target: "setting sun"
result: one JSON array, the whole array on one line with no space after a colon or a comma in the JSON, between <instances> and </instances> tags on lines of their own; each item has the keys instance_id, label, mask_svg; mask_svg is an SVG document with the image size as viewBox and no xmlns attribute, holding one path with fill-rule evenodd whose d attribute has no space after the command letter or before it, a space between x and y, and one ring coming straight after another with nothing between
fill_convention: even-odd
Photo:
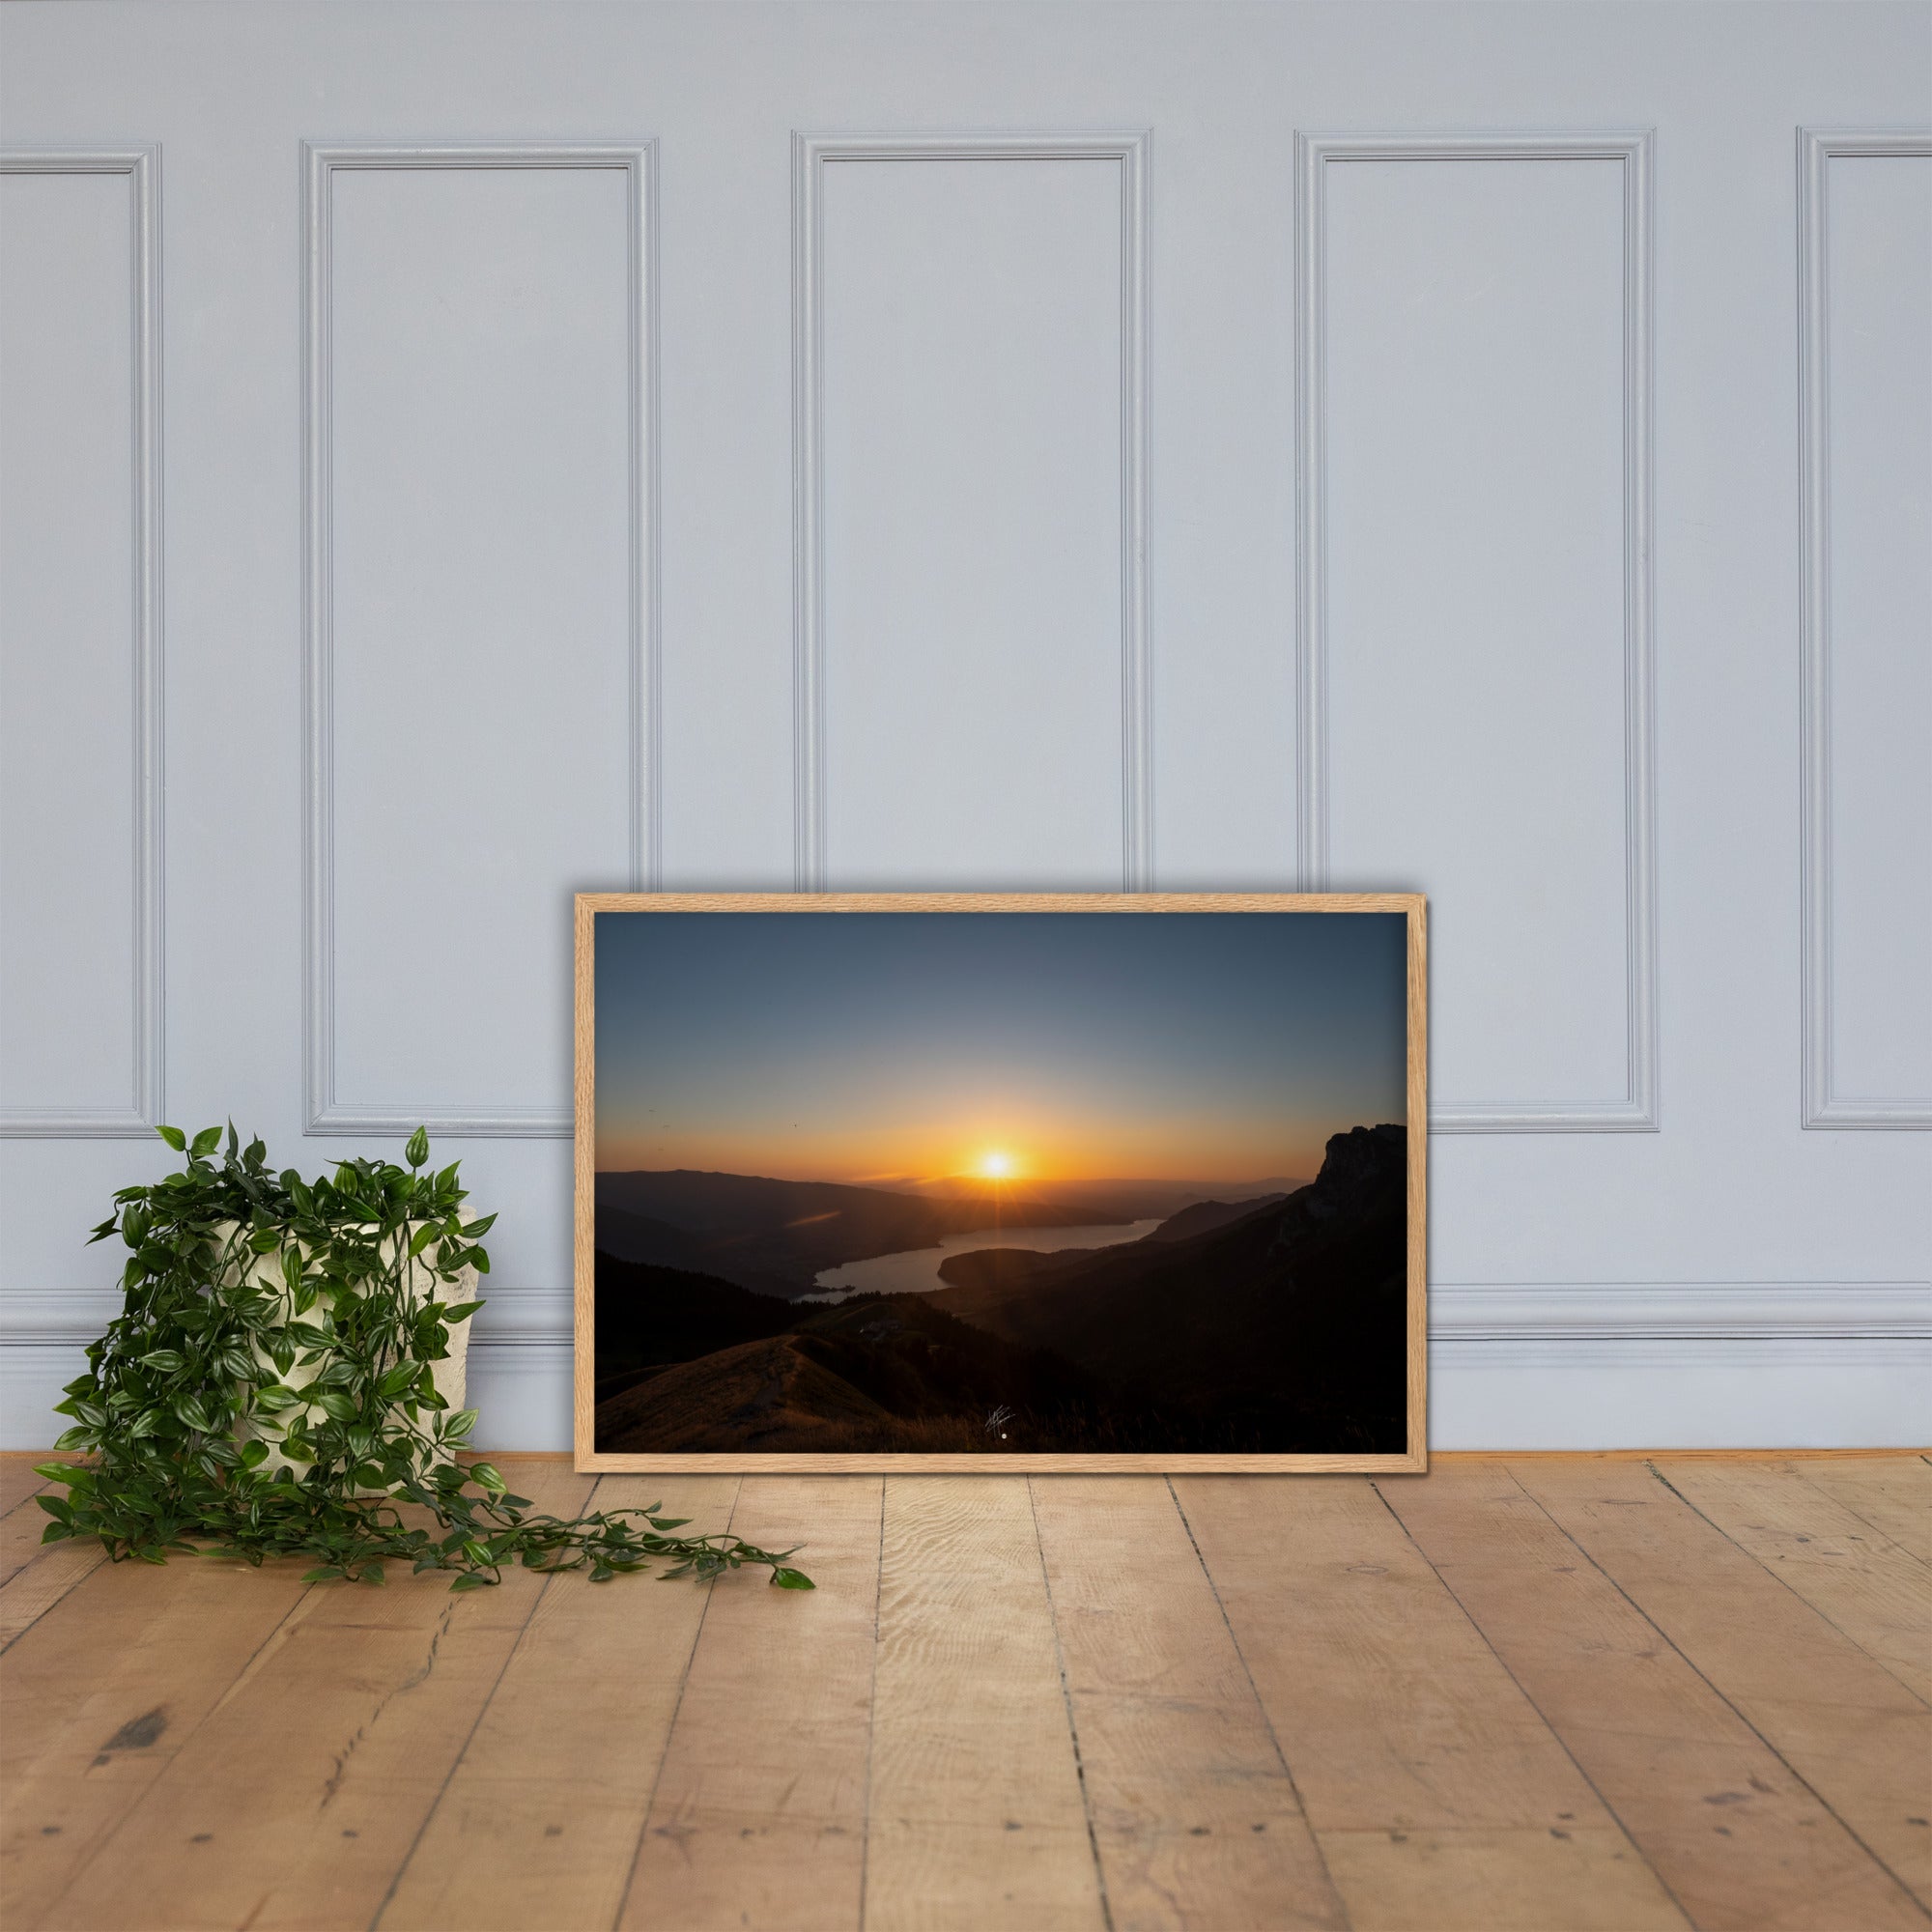
<instances>
[{"instance_id":1,"label":"setting sun","mask_svg":"<svg viewBox=\"0 0 1932 1932\"><path fill-rule=\"evenodd\" d=\"M996 1179L1006 1179L1011 1175L1014 1165L1011 1156L1002 1151L990 1151L982 1155L979 1164L980 1173L986 1178Z\"/></svg>"}]
</instances>

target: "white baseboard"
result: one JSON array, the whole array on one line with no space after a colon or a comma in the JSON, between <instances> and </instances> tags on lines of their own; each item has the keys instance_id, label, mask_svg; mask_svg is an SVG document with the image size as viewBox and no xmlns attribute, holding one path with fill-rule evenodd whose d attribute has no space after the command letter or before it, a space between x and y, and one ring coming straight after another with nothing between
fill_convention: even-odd
<instances>
[{"instance_id":1,"label":"white baseboard","mask_svg":"<svg viewBox=\"0 0 1932 1932\"><path fill-rule=\"evenodd\" d=\"M1431 1442L1435 1449L1527 1449L1918 1446L1932 1440L1932 1283L1729 1283L1439 1284L1431 1290ZM494 1288L476 1321L469 1370L482 1447L568 1449L571 1437L571 1294L567 1289ZM85 1346L120 1309L117 1293L88 1290L0 1294L0 1448L44 1448L60 1431L52 1409L62 1385L83 1370Z\"/></svg>"}]
</instances>

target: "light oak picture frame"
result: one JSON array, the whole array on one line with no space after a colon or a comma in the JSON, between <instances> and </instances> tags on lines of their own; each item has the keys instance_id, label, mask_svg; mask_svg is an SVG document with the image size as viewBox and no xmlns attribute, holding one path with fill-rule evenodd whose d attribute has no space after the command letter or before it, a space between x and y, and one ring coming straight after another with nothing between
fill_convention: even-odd
<instances>
[{"instance_id":1,"label":"light oak picture frame","mask_svg":"<svg viewBox=\"0 0 1932 1932\"><path fill-rule=\"evenodd\" d=\"M575 902L575 1172L574 1215L575 1310L574 1421L575 1465L580 1471L646 1473L675 1470L750 1473L1011 1472L1157 1473L1179 1472L1421 1473L1427 1470L1427 904L1420 894L578 894ZM1090 915L1241 914L1399 915L1404 922L1405 1296L1404 1447L1387 1453L915 1450L888 1451L600 1449L596 1446L597 1071L597 921L605 914L802 915L1049 913Z\"/></svg>"}]
</instances>

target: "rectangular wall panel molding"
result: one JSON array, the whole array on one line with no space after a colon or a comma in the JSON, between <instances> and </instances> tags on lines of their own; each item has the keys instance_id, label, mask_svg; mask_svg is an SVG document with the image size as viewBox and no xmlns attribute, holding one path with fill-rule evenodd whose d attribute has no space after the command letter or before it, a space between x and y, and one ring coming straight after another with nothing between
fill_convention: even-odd
<instances>
[{"instance_id":1,"label":"rectangular wall panel molding","mask_svg":"<svg viewBox=\"0 0 1932 1932\"><path fill-rule=\"evenodd\" d=\"M623 233L608 268L623 288L623 374L610 383L610 405L572 388L560 410L537 410L525 395L488 391L477 413L505 411L526 432L626 440L628 470L594 501L598 515L620 518L629 582L597 585L624 635L624 800L596 820L598 839L628 856L582 878L558 874L555 934L562 950L573 886L654 890L660 877L659 633L655 143L519 143L486 146L304 146L304 608L306 755L304 1061L306 1131L319 1134L408 1134L420 1122L441 1135L560 1138L573 1130L568 1095L568 981L529 989L530 1024L555 1037L528 1054L523 1079L549 1092L465 1098L367 1094L343 1081L341 830L345 807L381 794L392 802L398 840L408 839L411 772L339 769L344 720L369 721L369 708L337 710L344 670L338 634L342 504L337 503L338 214L344 178L458 171L617 172L623 179ZM505 337L532 355L572 323L567 296L526 273L490 288ZM571 544L576 517L553 482L533 485L548 518L526 579L550 582L551 593L573 591L583 574ZM578 793L595 785L577 766L584 749L545 718L526 726L538 738L493 748L510 781L521 780L535 759L553 760L558 776L578 771ZM456 845L426 864L421 934L445 916L460 926L467 818ZM533 653L577 641L565 615L553 638L539 599L526 614ZM454 691L484 673L452 650L434 669ZM478 843L515 847L525 828L474 821ZM399 981L422 969L405 941L381 970ZM369 477L407 477L411 451L386 451ZM442 970L459 974L475 943L467 935L437 955ZM461 1052L464 1063L486 1068L503 1061L500 1039L487 1052ZM554 226L533 215L525 225L540 247ZM578 700L562 682L549 679L558 703ZM540 665L528 665L534 691L545 687ZM433 712L421 720L426 738L440 729ZM407 571L409 562L383 557L383 568ZM516 463L508 448L489 461Z\"/></svg>"},{"instance_id":2,"label":"rectangular wall panel molding","mask_svg":"<svg viewBox=\"0 0 1932 1932\"><path fill-rule=\"evenodd\" d=\"M1505 1100L1445 1092L1431 1109L1431 1128L1439 1132L1528 1133L1656 1130L1658 1122L1652 501L1653 454L1651 135L1648 131L1297 133L1296 140L1296 413L1297 562L1296 652L1297 858L1303 891L1364 883L1334 878L1330 852L1335 754L1331 746L1330 494L1335 460L1330 424L1330 182L1334 170L1360 163L1602 162L1621 170L1621 611L1619 821L1622 947L1615 977L1623 998L1613 1023L1621 1043L1622 1092ZM1405 876L1406 887L1427 890L1428 879ZM1445 611L1445 645L1456 640Z\"/></svg>"},{"instance_id":3,"label":"rectangular wall panel molding","mask_svg":"<svg viewBox=\"0 0 1932 1932\"><path fill-rule=\"evenodd\" d=\"M125 611L104 616L106 630L126 639L124 665L99 688L102 698L126 699L128 818L121 830L132 890L126 931L110 943L125 953L126 1026L130 1051L123 1097L65 1100L51 1089L68 1078L65 1068L36 1067L33 1091L21 1092L0 1066L0 1136L31 1138L146 1138L161 1116L164 1055L162 601L159 147L144 145L111 149L17 147L0 150L0 178L122 177L128 187L128 410L123 434L131 487L126 503L129 544ZM17 443L7 452L15 484L45 503L42 486L67 482L71 440L65 433L39 455ZM71 934L83 928L74 914L80 901L98 901L103 884L77 854L72 873L51 888L67 908L59 923ZM45 1008L48 988L41 987L17 998L16 1021L31 1021L44 1037L59 1022ZM20 693L35 687L24 667L34 654L56 648L49 633L10 638L9 651L20 653ZM94 396L68 397L67 432L93 431ZM8 906L6 946L39 950L42 942L14 925L15 907ZM48 305L57 301L66 284L50 271L41 289ZM7 841L24 846L38 835L15 819ZM62 1006L84 997L70 977L59 990ZM52 544L71 540L71 531L48 531ZM37 808L56 810L56 802L42 796ZM14 622L14 595L8 594L8 615ZM89 574L77 554L70 567Z\"/></svg>"},{"instance_id":4,"label":"rectangular wall panel molding","mask_svg":"<svg viewBox=\"0 0 1932 1932\"><path fill-rule=\"evenodd\" d=\"M1149 891L1154 883L1149 555L1149 142L1145 131L952 134L793 134L793 233L795 886L802 891L823 890L828 877L827 783L826 721L825 195L828 171L845 164L871 162L1112 162L1118 165L1119 186L1120 742L1121 884L1126 891Z\"/></svg>"},{"instance_id":5,"label":"rectangular wall panel molding","mask_svg":"<svg viewBox=\"0 0 1932 1932\"><path fill-rule=\"evenodd\" d=\"M1932 275L1932 128L1799 130L1802 725L1803 1123L1805 1128L1932 1129L1932 1028L1925 996L1932 983L1932 820L1923 749L1932 732L1932 657L1926 647L1932 605L1932 439L1926 439ZM1891 197L1854 213L1833 201L1852 188L1845 167ZM1858 307L1856 287L1839 286L1837 270L1854 278L1863 266L1891 312ZM1861 1016L1873 1039L1848 1075L1844 1033ZM1845 922L1861 912L1868 923L1863 947L1846 945ZM1847 755L1847 735L1863 728L1862 755ZM1887 358L1881 366L1845 366L1858 356Z\"/></svg>"}]
</instances>

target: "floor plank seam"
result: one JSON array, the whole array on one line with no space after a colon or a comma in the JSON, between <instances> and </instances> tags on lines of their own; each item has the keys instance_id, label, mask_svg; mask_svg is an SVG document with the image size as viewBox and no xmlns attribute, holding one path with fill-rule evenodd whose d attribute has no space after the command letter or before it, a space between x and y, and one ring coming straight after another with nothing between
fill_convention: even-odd
<instances>
[{"instance_id":1,"label":"floor plank seam","mask_svg":"<svg viewBox=\"0 0 1932 1932\"><path fill-rule=\"evenodd\" d=\"M1793 1470L1813 1493L1851 1515L1887 1547L1922 1568L1932 1570L1932 1564L1916 1550L1902 1543L1857 1505L1833 1494L1817 1484L1801 1470Z\"/></svg>"},{"instance_id":2,"label":"floor plank seam","mask_svg":"<svg viewBox=\"0 0 1932 1932\"><path fill-rule=\"evenodd\" d=\"M1265 1701L1262 1697L1244 1651L1222 1600L1219 1589L1197 1540L1171 1476L1162 1478L1206 1580L1218 1612L1297 1810L1307 1828L1309 1839L1345 1932L1352 1932L1352 1922L1344 1894L1335 1883L1326 1857Z\"/></svg>"},{"instance_id":3,"label":"floor plank seam","mask_svg":"<svg viewBox=\"0 0 1932 1932\"><path fill-rule=\"evenodd\" d=\"M1104 1932L1114 1932L1114 1922L1100 1853L1086 1773L1048 1567L1038 1522L1035 1479L1030 1474L1025 1480L1054 1643L1055 1654L1082 1805L1094 1866Z\"/></svg>"},{"instance_id":4,"label":"floor plank seam","mask_svg":"<svg viewBox=\"0 0 1932 1932\"><path fill-rule=\"evenodd\" d=\"M1899 1889L1902 1895L1930 1921L1932 1917L1909 1887L1878 1852L1874 1850L1747 1716L1592 1554L1511 1472L1511 1480L1529 1502L1604 1579L1618 1596L1749 1731L1795 1780Z\"/></svg>"},{"instance_id":5,"label":"floor plank seam","mask_svg":"<svg viewBox=\"0 0 1932 1932\"><path fill-rule=\"evenodd\" d=\"M64 1589L0 1646L0 1656L4 1656L66 1600L79 1585L112 1560L103 1553L78 1571ZM8 1581L13 1583L28 1573L32 1566L32 1561ZM43 1551L63 1547L56 1544L43 1547Z\"/></svg>"},{"instance_id":6,"label":"floor plank seam","mask_svg":"<svg viewBox=\"0 0 1932 1932\"><path fill-rule=\"evenodd\" d=\"M4 1511L0 1511L0 1521L10 1518L17 1511L24 1510L37 1496L45 1492L49 1485L43 1482L18 1498L15 1502Z\"/></svg>"},{"instance_id":7,"label":"floor plank seam","mask_svg":"<svg viewBox=\"0 0 1932 1932\"><path fill-rule=\"evenodd\" d=\"M705 1584L706 1595L679 1678L678 1686L624 1882L611 1923L611 1932L618 1932L636 1881L666 1767L668 1763L705 1623L720 1578L714 1577ZM723 1534L729 1536L743 1492L744 1478L740 1476L734 1489ZM592 1506L606 1480L601 1477L590 1501Z\"/></svg>"},{"instance_id":8,"label":"floor plank seam","mask_svg":"<svg viewBox=\"0 0 1932 1932\"><path fill-rule=\"evenodd\" d=\"M1825 1609L1810 1601L1773 1567L1729 1533L1678 1488L1653 1463L1647 1464L1650 1474L1669 1492L1780 1586L1824 1621L1830 1628L1889 1678L1909 1697L1922 1709L1932 1710L1923 1696L1895 1673L1888 1660L1878 1655L1844 1629Z\"/></svg>"},{"instance_id":9,"label":"floor plank seam","mask_svg":"<svg viewBox=\"0 0 1932 1932\"><path fill-rule=\"evenodd\" d=\"M1686 1904L1663 1876L1598 1783L1467 1606L1381 1492L1378 1483L1372 1479L1368 1484L1410 1546L1422 1559L1476 1634L1594 1795L1633 1851L1681 1915L1687 1926L1695 1927L1697 1922Z\"/></svg>"},{"instance_id":10,"label":"floor plank seam","mask_svg":"<svg viewBox=\"0 0 1932 1932\"><path fill-rule=\"evenodd\" d=\"M865 1932L867 1904L873 1758L876 1730L878 1667L882 1600L884 1537L887 1494L891 1478L879 1477L879 1507L878 1539L867 1710L867 1725L861 1834L858 1932Z\"/></svg>"},{"instance_id":11,"label":"floor plank seam","mask_svg":"<svg viewBox=\"0 0 1932 1932\"><path fill-rule=\"evenodd\" d=\"M407 1851L399 1861L369 1925L369 1932L376 1932L394 1898L472 1743L497 1692L535 1618L538 1609L555 1578L547 1575L532 1598L529 1609L518 1631L515 1641L507 1647L503 1661L487 1693L482 1699L461 1747L454 1755L439 1786L437 1796L426 1808Z\"/></svg>"}]
</instances>

